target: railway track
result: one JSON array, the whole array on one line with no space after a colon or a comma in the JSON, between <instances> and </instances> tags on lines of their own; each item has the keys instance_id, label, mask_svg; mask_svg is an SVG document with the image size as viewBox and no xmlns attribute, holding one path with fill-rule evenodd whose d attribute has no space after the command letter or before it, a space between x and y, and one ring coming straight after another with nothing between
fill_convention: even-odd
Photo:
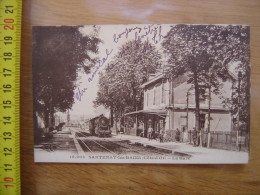
<instances>
[{"instance_id":1,"label":"railway track","mask_svg":"<svg viewBox=\"0 0 260 195\"><path fill-rule=\"evenodd\" d=\"M86 140L90 143L86 144L80 137L84 136L82 137L86 138L88 137L80 132L76 132L75 135L76 138L81 141L81 142L86 148L86 149L92 153L96 153L92 151L94 150L91 150L91 146L87 144L91 143L94 143L101 148L109 152L110 153L112 153L114 155L120 155L118 154L117 154L109 149L103 145L94 140L90 139L88 139ZM83 136L78 136L78 134L80 134ZM94 146L92 144L90 145ZM84 148L83 149L84 151Z\"/></svg>"},{"instance_id":2,"label":"railway track","mask_svg":"<svg viewBox=\"0 0 260 195\"><path fill-rule=\"evenodd\" d=\"M113 151L107 147L103 144L99 143L96 141L92 139L88 139L88 136L85 135L81 132L75 132L75 136L82 144L82 146L86 148L81 148L85 151L89 151L92 153L96 153L98 151L94 151L90 148L93 148L93 143L101 149L101 151L95 147L94 146L94 150L98 150L100 152L104 152L104 150L114 155L120 155L120 153L117 153ZM132 148L134 146L131 146L127 143L123 144L124 143L116 143L112 141L108 140L105 141L109 143L110 147L113 146L115 147L113 148L120 148L118 147L124 148L129 151L126 152L129 153L130 153L142 155L147 152L152 154L161 155L170 155L166 153L158 151L155 149L151 149L143 147L145 146L140 146L143 148L141 149L137 147L139 146L135 146ZM82 138L83 136L84 140ZM87 139L87 144L86 142Z\"/></svg>"}]
</instances>

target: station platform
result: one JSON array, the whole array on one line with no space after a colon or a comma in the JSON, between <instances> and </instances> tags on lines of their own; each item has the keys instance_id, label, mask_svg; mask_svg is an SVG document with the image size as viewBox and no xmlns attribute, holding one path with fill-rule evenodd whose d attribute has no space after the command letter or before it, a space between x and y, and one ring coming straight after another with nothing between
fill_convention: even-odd
<instances>
[{"instance_id":1,"label":"station platform","mask_svg":"<svg viewBox=\"0 0 260 195\"><path fill-rule=\"evenodd\" d=\"M161 143L157 140L153 139L149 141L148 138L141 137L137 136L121 134L117 134L119 135L113 135L113 137L118 139L121 140L129 140L131 143L136 144L140 144L147 147L151 147L155 148L159 150L164 150L165 152L179 155L184 156L189 156L193 158L193 162L195 162L198 164L203 164L207 163L211 164L225 164L229 163L238 164L243 164L248 163L249 159L249 153L245 152L232 151L226 150L217 149L201 147L200 146L196 147L189 143L171 142L165 142Z\"/></svg>"}]
</instances>

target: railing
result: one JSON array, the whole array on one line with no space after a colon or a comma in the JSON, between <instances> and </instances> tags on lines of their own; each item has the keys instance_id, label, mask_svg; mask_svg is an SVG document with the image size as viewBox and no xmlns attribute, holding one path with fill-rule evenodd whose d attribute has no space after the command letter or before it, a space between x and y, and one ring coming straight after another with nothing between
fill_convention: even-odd
<instances>
[{"instance_id":1,"label":"railing","mask_svg":"<svg viewBox=\"0 0 260 195\"><path fill-rule=\"evenodd\" d=\"M230 150L238 150L238 146L240 147L239 150L244 151L249 151L249 133L242 131L244 132L239 132L237 135L237 131L227 132L229 131L211 131L210 134L210 141L209 148L214 148ZM184 142L192 144L194 144L194 142L193 131L188 131L188 135L185 137L184 133L180 131L180 135L179 136L177 135L176 137L176 130L167 130L165 133L164 138L164 142ZM203 132L202 135L202 144L203 148L208 146L208 132ZM199 136L199 134L196 135ZM238 137L236 136L239 135Z\"/></svg>"}]
</instances>

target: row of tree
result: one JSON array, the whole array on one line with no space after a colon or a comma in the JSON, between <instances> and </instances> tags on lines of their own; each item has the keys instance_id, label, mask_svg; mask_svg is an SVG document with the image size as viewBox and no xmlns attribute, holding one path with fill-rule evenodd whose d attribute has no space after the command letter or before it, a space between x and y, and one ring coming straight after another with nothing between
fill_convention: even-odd
<instances>
[{"instance_id":1,"label":"row of tree","mask_svg":"<svg viewBox=\"0 0 260 195\"><path fill-rule=\"evenodd\" d=\"M140 85L148 80L149 75L156 72L161 66L161 57L160 53L156 49L156 47L147 41L143 42L139 40L133 40L125 43L119 50L118 54L114 57L112 62L110 62L110 66L107 67L105 73L100 73L99 88L96 100L94 103L97 106L102 105L110 109L111 117L111 125L113 125L113 116L116 116L116 121L123 116L124 112L128 112L137 110L142 109L143 101L143 93L141 89L140 90Z\"/></svg>"},{"instance_id":2,"label":"row of tree","mask_svg":"<svg viewBox=\"0 0 260 195\"><path fill-rule=\"evenodd\" d=\"M238 114L239 107L241 111L240 116L240 120L247 124L249 130L249 81L250 67L249 26L215 25L174 25L163 39L162 46L168 57L167 77L173 79L183 74L188 73L188 78L187 83L190 83L194 87L196 108L196 129L200 130L200 97L208 97L211 92L219 95L222 86L221 82L230 79L235 83L232 98L222 100L224 104L231 109L234 115ZM143 42L139 41L130 41L124 44L120 49L117 56L113 59L111 70L107 69L105 73L100 73L99 89L95 105L102 105L110 109L112 124L114 115L118 118L122 117L124 112L128 112L142 109L143 101L143 93L139 86L147 81L150 73L156 73L156 70L162 68L161 59L161 55L153 45L147 41ZM236 64L236 71L241 73L240 82L238 87L237 80L229 70L232 64Z\"/></svg>"}]
</instances>

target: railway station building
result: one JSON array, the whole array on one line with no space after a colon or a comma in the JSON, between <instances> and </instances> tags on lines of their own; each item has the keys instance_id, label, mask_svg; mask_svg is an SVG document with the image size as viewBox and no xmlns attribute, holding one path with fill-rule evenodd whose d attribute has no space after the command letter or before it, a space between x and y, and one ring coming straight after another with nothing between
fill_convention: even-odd
<instances>
[{"instance_id":1,"label":"railway station building","mask_svg":"<svg viewBox=\"0 0 260 195\"><path fill-rule=\"evenodd\" d=\"M187 133L195 128L195 92L192 84L187 84L188 74L181 75L174 79L167 77L165 73L160 73L150 77L148 81L144 83L141 87L144 93L143 110L127 113L126 112L125 117L136 117L136 123L131 127L125 127L125 134L147 137L147 131L149 127L152 127L155 135L158 135L161 129L164 129L166 139L173 142L176 131L177 130L183 133L182 141L187 142L192 138ZM223 86L218 96L211 92L211 98L205 97L200 99L200 126L202 132L207 132L209 128L211 132L223 131L226 132L231 131L233 127L232 120L233 117L230 108L224 106L223 101L227 98L231 99L233 86L236 81L235 76L230 72L230 77L226 82L221 82ZM208 118L209 108L210 110L210 124Z\"/></svg>"}]
</instances>

